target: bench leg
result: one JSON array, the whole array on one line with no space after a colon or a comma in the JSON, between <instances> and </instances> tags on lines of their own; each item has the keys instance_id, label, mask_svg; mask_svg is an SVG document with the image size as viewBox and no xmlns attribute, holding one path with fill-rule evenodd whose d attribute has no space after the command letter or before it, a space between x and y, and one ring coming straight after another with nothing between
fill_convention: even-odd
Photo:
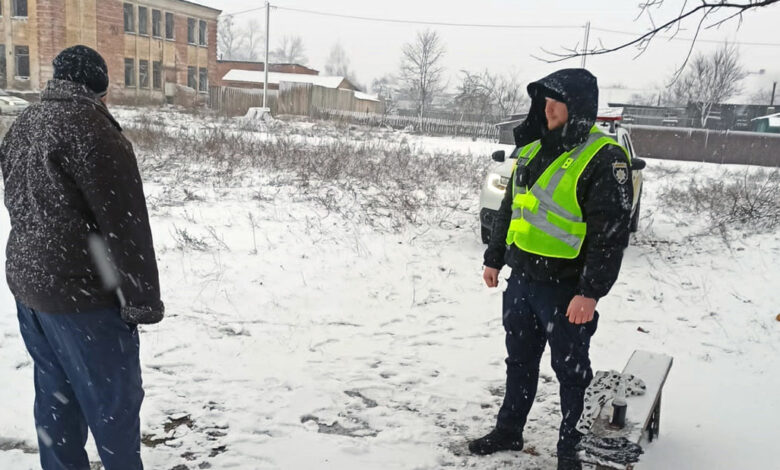
<instances>
[{"instance_id":1,"label":"bench leg","mask_svg":"<svg viewBox=\"0 0 780 470\"><path fill-rule=\"evenodd\" d=\"M659 394L658 398L654 407L648 429L648 437L649 443L659 436L660 428L660 420L661 406L662 394Z\"/></svg>"}]
</instances>

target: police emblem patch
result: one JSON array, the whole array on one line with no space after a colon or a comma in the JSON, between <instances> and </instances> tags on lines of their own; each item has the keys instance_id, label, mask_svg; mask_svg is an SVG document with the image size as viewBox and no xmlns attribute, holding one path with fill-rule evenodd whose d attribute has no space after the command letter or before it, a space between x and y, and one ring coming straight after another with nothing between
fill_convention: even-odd
<instances>
[{"instance_id":1,"label":"police emblem patch","mask_svg":"<svg viewBox=\"0 0 780 470\"><path fill-rule=\"evenodd\" d=\"M625 184L628 180L629 173L628 171L628 167L627 163L619 162L614 162L613 165L613 174L615 178L620 185Z\"/></svg>"}]
</instances>

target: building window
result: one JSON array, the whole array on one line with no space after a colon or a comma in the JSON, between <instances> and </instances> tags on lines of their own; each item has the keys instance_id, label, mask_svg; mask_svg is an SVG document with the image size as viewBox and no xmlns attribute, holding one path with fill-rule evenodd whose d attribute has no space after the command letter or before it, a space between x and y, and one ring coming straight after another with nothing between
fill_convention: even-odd
<instances>
[{"instance_id":1,"label":"building window","mask_svg":"<svg viewBox=\"0 0 780 470\"><path fill-rule=\"evenodd\" d=\"M130 58L125 58L125 87L130 88L135 87L135 63L134 59Z\"/></svg>"},{"instance_id":2,"label":"building window","mask_svg":"<svg viewBox=\"0 0 780 470\"><path fill-rule=\"evenodd\" d=\"M11 4L12 6L12 16L17 17L27 17L28 15L27 0L12 0Z\"/></svg>"},{"instance_id":3,"label":"building window","mask_svg":"<svg viewBox=\"0 0 780 470\"><path fill-rule=\"evenodd\" d=\"M207 22L203 20L199 20L199 45L203 46L207 45Z\"/></svg>"},{"instance_id":4,"label":"building window","mask_svg":"<svg viewBox=\"0 0 780 470\"><path fill-rule=\"evenodd\" d=\"M206 68L200 68L199 71L199 91L203 92L207 92L208 90L208 72Z\"/></svg>"},{"instance_id":5,"label":"building window","mask_svg":"<svg viewBox=\"0 0 780 470\"><path fill-rule=\"evenodd\" d=\"M149 89L149 60L139 60L139 87Z\"/></svg>"},{"instance_id":6,"label":"building window","mask_svg":"<svg viewBox=\"0 0 780 470\"><path fill-rule=\"evenodd\" d=\"M197 90L198 89L197 84L197 68L195 67L189 66L188 68L187 79L187 86L195 90Z\"/></svg>"},{"instance_id":7,"label":"building window","mask_svg":"<svg viewBox=\"0 0 780 470\"><path fill-rule=\"evenodd\" d=\"M161 37L161 10L152 10L152 35L157 38Z\"/></svg>"},{"instance_id":8,"label":"building window","mask_svg":"<svg viewBox=\"0 0 780 470\"><path fill-rule=\"evenodd\" d=\"M148 35L148 8L140 6L138 8L138 30L139 34L144 35Z\"/></svg>"},{"instance_id":9,"label":"building window","mask_svg":"<svg viewBox=\"0 0 780 470\"><path fill-rule=\"evenodd\" d=\"M173 13L167 12L165 14L165 35L166 39L174 39L174 17Z\"/></svg>"},{"instance_id":10,"label":"building window","mask_svg":"<svg viewBox=\"0 0 780 470\"><path fill-rule=\"evenodd\" d=\"M29 78L30 74L29 47L27 46L15 46L15 53L16 69L15 76L22 78Z\"/></svg>"},{"instance_id":11,"label":"building window","mask_svg":"<svg viewBox=\"0 0 780 470\"><path fill-rule=\"evenodd\" d=\"M188 18L188 43L194 45L196 44L196 20L191 18Z\"/></svg>"},{"instance_id":12,"label":"building window","mask_svg":"<svg viewBox=\"0 0 780 470\"><path fill-rule=\"evenodd\" d=\"M124 31L130 33L135 33L135 25L134 6L128 3L124 3Z\"/></svg>"},{"instance_id":13,"label":"building window","mask_svg":"<svg viewBox=\"0 0 780 470\"><path fill-rule=\"evenodd\" d=\"M162 63L159 61L153 61L152 77L153 89L158 90L162 88Z\"/></svg>"}]
</instances>

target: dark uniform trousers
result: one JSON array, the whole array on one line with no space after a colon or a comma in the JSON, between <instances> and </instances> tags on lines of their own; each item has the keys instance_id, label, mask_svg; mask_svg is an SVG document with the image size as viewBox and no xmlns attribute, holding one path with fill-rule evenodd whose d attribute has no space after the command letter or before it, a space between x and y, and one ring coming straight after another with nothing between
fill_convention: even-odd
<instances>
[{"instance_id":1,"label":"dark uniform trousers","mask_svg":"<svg viewBox=\"0 0 780 470\"><path fill-rule=\"evenodd\" d=\"M536 395L541 357L546 343L550 344L553 369L560 384L560 397L562 420L559 433L558 450L559 455L572 453L581 435L575 428L583 409L584 392L593 377L589 357L590 338L595 332L598 320L598 312L591 322L581 325L571 324L566 316L568 306L575 293L577 279L548 282L530 281L512 273L503 298L503 324L506 331L507 363L506 391L503 404L498 415L497 427L522 432Z\"/></svg>"}]
</instances>

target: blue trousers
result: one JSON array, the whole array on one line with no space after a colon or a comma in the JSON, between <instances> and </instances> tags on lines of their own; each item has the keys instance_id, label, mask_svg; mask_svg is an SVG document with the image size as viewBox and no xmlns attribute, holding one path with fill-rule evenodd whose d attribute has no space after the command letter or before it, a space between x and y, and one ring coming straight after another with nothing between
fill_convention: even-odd
<instances>
[{"instance_id":1,"label":"blue trousers","mask_svg":"<svg viewBox=\"0 0 780 470\"><path fill-rule=\"evenodd\" d=\"M595 332L598 320L597 312L592 321L582 325L571 324L566 316L568 306L575 293L576 281L544 282L529 281L512 274L503 298L503 322L506 333L507 365L506 391L503 404L498 415L497 426L522 433L528 415L535 398L539 376L539 366L546 343L550 344L553 369L560 384L560 399L562 418L559 432L558 453L570 455L582 435L575 428L583 409L584 393L592 378L592 372L589 357L590 338Z\"/></svg>"},{"instance_id":2,"label":"blue trousers","mask_svg":"<svg viewBox=\"0 0 780 470\"><path fill-rule=\"evenodd\" d=\"M120 318L119 309L100 310L87 313L49 314L31 309L17 301L18 318L23 339L34 363L35 402L34 411L42 470L89 470L89 461L85 449L88 427L92 434L105 470L143 470L140 452L140 424L139 413L144 394L142 386L139 353L139 337L136 327L127 324Z\"/></svg>"}]
</instances>

